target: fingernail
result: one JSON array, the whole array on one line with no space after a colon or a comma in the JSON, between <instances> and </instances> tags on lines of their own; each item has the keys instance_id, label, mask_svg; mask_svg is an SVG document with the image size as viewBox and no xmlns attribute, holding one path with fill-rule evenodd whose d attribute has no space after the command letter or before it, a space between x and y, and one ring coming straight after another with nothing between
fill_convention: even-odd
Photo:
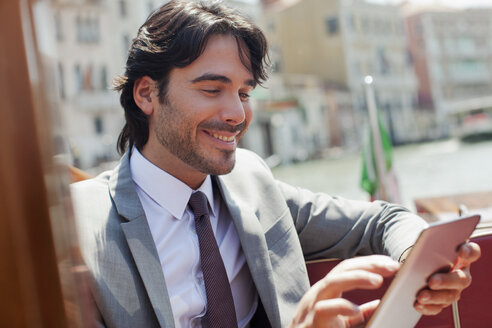
<instances>
[{"instance_id":1,"label":"fingernail","mask_svg":"<svg viewBox=\"0 0 492 328\"><path fill-rule=\"evenodd\" d=\"M424 301L428 301L430 298L430 296L428 292L422 292L421 296L420 297L419 296L420 300Z\"/></svg>"},{"instance_id":2,"label":"fingernail","mask_svg":"<svg viewBox=\"0 0 492 328\"><path fill-rule=\"evenodd\" d=\"M462 253L464 257L469 257L471 254L471 250L469 246L468 245L464 245L463 248L463 249Z\"/></svg>"},{"instance_id":3,"label":"fingernail","mask_svg":"<svg viewBox=\"0 0 492 328\"><path fill-rule=\"evenodd\" d=\"M432 279L432 283L434 286L438 286L442 283L442 279L439 277L433 277Z\"/></svg>"}]
</instances>

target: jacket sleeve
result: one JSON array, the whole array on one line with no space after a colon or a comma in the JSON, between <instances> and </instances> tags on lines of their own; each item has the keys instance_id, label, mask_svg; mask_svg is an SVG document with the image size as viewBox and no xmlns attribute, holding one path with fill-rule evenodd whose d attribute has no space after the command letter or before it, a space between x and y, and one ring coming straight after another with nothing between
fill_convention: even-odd
<instances>
[{"instance_id":1,"label":"jacket sleeve","mask_svg":"<svg viewBox=\"0 0 492 328\"><path fill-rule=\"evenodd\" d=\"M349 200L320 193L316 193L300 188L294 187L282 182L277 181L278 188L284 196L292 216L306 260L321 258L348 258L358 255L383 254L388 255L397 260L407 248L412 246L422 229L427 225L424 220L403 207L379 201L371 202Z\"/></svg>"}]
</instances>

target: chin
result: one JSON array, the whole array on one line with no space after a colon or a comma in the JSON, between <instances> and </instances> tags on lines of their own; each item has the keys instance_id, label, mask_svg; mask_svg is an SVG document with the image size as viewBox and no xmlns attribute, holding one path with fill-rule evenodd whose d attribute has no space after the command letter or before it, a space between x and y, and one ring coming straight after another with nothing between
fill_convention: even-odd
<instances>
[{"instance_id":1,"label":"chin","mask_svg":"<svg viewBox=\"0 0 492 328\"><path fill-rule=\"evenodd\" d=\"M222 163L219 165L215 165L207 167L204 171L201 172L211 175L224 175L230 173L233 169L235 165L235 161L230 162L232 163Z\"/></svg>"},{"instance_id":2,"label":"chin","mask_svg":"<svg viewBox=\"0 0 492 328\"><path fill-rule=\"evenodd\" d=\"M235 153L233 152L224 158L213 160L208 161L204 158L200 164L199 170L203 173L211 175L224 175L230 173L233 169L235 165Z\"/></svg>"}]
</instances>

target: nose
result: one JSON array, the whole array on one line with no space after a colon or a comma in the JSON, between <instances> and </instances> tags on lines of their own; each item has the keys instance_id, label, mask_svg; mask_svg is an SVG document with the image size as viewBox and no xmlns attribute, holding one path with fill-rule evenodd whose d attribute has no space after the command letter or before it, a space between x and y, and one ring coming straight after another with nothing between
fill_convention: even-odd
<instances>
[{"instance_id":1,"label":"nose","mask_svg":"<svg viewBox=\"0 0 492 328\"><path fill-rule=\"evenodd\" d=\"M238 95L230 97L223 105L223 109L221 112L221 120L231 125L236 125L240 124L244 121L246 116L245 109L245 104L243 103Z\"/></svg>"}]
</instances>

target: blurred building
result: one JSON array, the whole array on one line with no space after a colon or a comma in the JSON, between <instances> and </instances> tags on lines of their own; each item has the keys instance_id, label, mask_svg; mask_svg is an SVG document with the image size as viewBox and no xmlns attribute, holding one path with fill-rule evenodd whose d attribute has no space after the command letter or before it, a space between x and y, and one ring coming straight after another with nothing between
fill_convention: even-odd
<instances>
[{"instance_id":1,"label":"blurred building","mask_svg":"<svg viewBox=\"0 0 492 328\"><path fill-rule=\"evenodd\" d=\"M235 8L255 22L259 21L262 15L262 8L259 0L224 0L224 3L231 7Z\"/></svg>"},{"instance_id":2,"label":"blurred building","mask_svg":"<svg viewBox=\"0 0 492 328\"><path fill-rule=\"evenodd\" d=\"M272 166L281 163L287 163L301 161L321 155L330 145L328 113L326 93L319 78L311 75L302 76L298 75L289 76L277 74L271 74L270 79L266 82L265 87L259 86L252 94L252 105L255 112L247 134L242 138L242 146L251 149L267 160L268 164Z\"/></svg>"},{"instance_id":3,"label":"blurred building","mask_svg":"<svg viewBox=\"0 0 492 328\"><path fill-rule=\"evenodd\" d=\"M466 104L475 104L477 100L484 99L492 94L492 8L468 9L452 9L436 6L417 7L406 5L404 10L408 27L408 34L411 53L419 83L418 99L422 107L435 109L437 116L444 119L458 108L466 111Z\"/></svg>"},{"instance_id":4,"label":"blurred building","mask_svg":"<svg viewBox=\"0 0 492 328\"><path fill-rule=\"evenodd\" d=\"M143 21L154 7L154 1L102 0L51 0L50 4L54 22L53 31L56 37L58 87L59 91L61 111L69 139L71 154L75 165L84 168L96 166L100 163L117 158L116 145L117 137L124 122L124 118L117 93L111 90L111 81L117 75L123 73L127 53L132 39Z\"/></svg>"},{"instance_id":5,"label":"blurred building","mask_svg":"<svg viewBox=\"0 0 492 328\"><path fill-rule=\"evenodd\" d=\"M342 135L330 132L332 138L345 139L355 135L356 140L366 117L366 104L362 80L367 74L374 77L377 102L389 127L394 142L407 142L420 138L416 135L415 118L413 109L417 99L417 82L408 52L404 21L398 6L373 4L360 0L279 0L277 1L264 1L266 8L264 26L270 42L274 69L278 73L288 75L313 75L321 80L325 92L331 96L331 100L350 98L349 108L343 103L334 110L329 104L337 106L337 102L329 101L328 106L331 115L330 120L343 122L350 118L352 122L343 126L353 130L345 131L341 130ZM333 114L342 115L338 118Z\"/></svg>"}]
</instances>

